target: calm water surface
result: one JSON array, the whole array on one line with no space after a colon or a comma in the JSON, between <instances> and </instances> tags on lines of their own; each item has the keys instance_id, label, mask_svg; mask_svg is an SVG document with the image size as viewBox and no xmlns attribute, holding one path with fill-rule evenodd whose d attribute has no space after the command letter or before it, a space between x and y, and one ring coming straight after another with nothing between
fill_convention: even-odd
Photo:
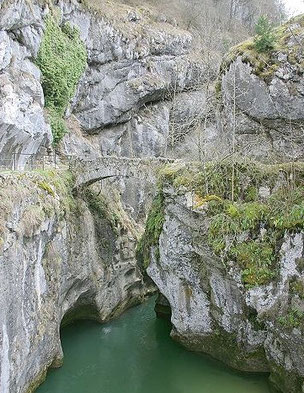
<instances>
[{"instance_id":1,"label":"calm water surface","mask_svg":"<svg viewBox=\"0 0 304 393\"><path fill-rule=\"evenodd\" d=\"M63 368L50 372L45 383L38 389L37 393L269 393L266 376L246 376L237 374L207 357L188 352L169 338L170 329L169 324L163 320L156 319L153 309L154 305L154 298L146 303L130 310L118 319L105 325L89 321L78 322L62 330L62 340L65 357Z\"/></svg>"}]
</instances>

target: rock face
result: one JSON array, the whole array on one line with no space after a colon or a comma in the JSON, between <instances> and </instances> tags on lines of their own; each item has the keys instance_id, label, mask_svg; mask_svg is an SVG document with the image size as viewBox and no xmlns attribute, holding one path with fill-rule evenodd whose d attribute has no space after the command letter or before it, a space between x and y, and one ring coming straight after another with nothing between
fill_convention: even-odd
<instances>
[{"instance_id":1,"label":"rock face","mask_svg":"<svg viewBox=\"0 0 304 393\"><path fill-rule=\"evenodd\" d=\"M32 60L39 48L41 28L37 19L41 19L40 10L34 6L32 14L25 5L19 7L6 9L3 3L1 9L0 34L0 88L1 92L0 115L0 164L9 167L13 161L13 154L15 154L15 165L23 167L28 154L36 153L43 146L48 148L52 139L50 128L44 117L44 96L40 81L41 77L39 69L35 66Z\"/></svg>"},{"instance_id":2,"label":"rock face","mask_svg":"<svg viewBox=\"0 0 304 393\"><path fill-rule=\"evenodd\" d=\"M11 175L1 176L0 198L1 202L0 235L0 275L1 279L0 314L1 323L0 334L0 393L32 392L42 382L49 367L57 367L61 364L63 356L60 340L60 325L76 318L95 318L102 323L119 314L128 307L143 300L149 290L137 265L135 258L135 247L138 234L136 229L119 206L111 209L93 190L89 190L82 198L72 198L69 180L64 173L48 175ZM111 206L115 205L115 201L111 201Z\"/></svg>"},{"instance_id":3,"label":"rock face","mask_svg":"<svg viewBox=\"0 0 304 393\"><path fill-rule=\"evenodd\" d=\"M192 54L192 35L176 27L148 9L138 9L117 3L104 3L101 8L93 1L89 1L86 6L75 1L58 1L53 7L42 1L4 1L1 5L0 31L2 35L0 55L4 69L0 76L6 81L1 93L5 94L0 105L0 159L5 168L24 167L29 154L48 153L52 147L52 133L43 112L44 102L40 72L34 64L45 29L45 17L51 13L60 15L60 23L67 23L78 28L87 51L87 68L78 85L77 90L66 112L66 123L69 131L57 148L64 156L73 155L91 160L106 154L133 157L152 157L167 156L170 123L182 125L184 121L190 123L204 105L204 100L191 101L181 92L197 89L204 78L204 68L199 57ZM136 219L143 220L146 210L144 206L154 191L145 181L126 180L120 179L114 187L120 189L125 206ZM183 107L183 101L190 109L185 120L182 112L175 109Z\"/></svg>"},{"instance_id":4,"label":"rock face","mask_svg":"<svg viewBox=\"0 0 304 393\"><path fill-rule=\"evenodd\" d=\"M2 95L0 111L0 153L5 165L15 152L16 165L23 167L25 158L19 157L19 153L36 154L51 146L52 136L43 112L44 102L40 72L34 64L45 28L45 16L53 12L61 14L60 22L69 24L78 28L88 53L87 68L80 82L76 93L66 114L69 119L73 113L74 122L68 122L72 132L63 140L63 151L69 154L88 156L112 153L131 156L158 156L166 154L172 100L179 92L197 85L203 78L203 68L200 59L191 54L192 35L159 18L148 9L139 10L120 4L105 4L100 8L93 2L88 2L90 9L72 1L63 1L52 7L43 2L5 1L1 5L1 19L0 26L1 44L0 51L1 91ZM167 103L159 103L167 97Z\"/></svg>"},{"instance_id":5,"label":"rock face","mask_svg":"<svg viewBox=\"0 0 304 393\"><path fill-rule=\"evenodd\" d=\"M249 285L244 283L244 274L249 274L250 280L254 274L254 266L258 266L257 256L251 271L243 269L230 257L224 260L216 254L210 245L210 228L213 216L208 213L207 201L199 207L195 195L183 187L173 186L171 180L163 184L163 225L159 239L159 244L151 247L150 263L147 272L159 289L162 296L156 311L161 315L165 305L164 296L169 303L172 313L171 321L173 329L171 335L190 350L207 353L238 370L249 372L270 372L272 382L281 392L299 393L303 391L304 382L303 295L301 291L303 280L304 232L300 230L296 231L286 231L277 247L278 259L270 272L276 272L276 278L259 285ZM255 245L260 243L259 236L252 244L253 235L251 231L246 230L239 232L236 245L242 242ZM260 188L262 196L269 195L269 188ZM261 236L268 236L264 227L260 223ZM232 237L227 236L226 247L231 247ZM222 222L223 233L227 233L228 223ZM240 257L246 259L250 258L250 253L246 251ZM173 176L172 171L168 170L168 176Z\"/></svg>"},{"instance_id":6,"label":"rock face","mask_svg":"<svg viewBox=\"0 0 304 393\"><path fill-rule=\"evenodd\" d=\"M231 50L224 59L220 79L223 109L222 114L222 126L231 139L234 125L238 144L238 149L261 160L268 162L278 160L303 159L304 154L303 141L303 124L304 120L303 103L303 53L302 49L304 32L303 15L292 20L275 31L276 43L276 49L268 53L259 54L254 48L252 40L239 45ZM233 116L235 106L236 117Z\"/></svg>"}]
</instances>

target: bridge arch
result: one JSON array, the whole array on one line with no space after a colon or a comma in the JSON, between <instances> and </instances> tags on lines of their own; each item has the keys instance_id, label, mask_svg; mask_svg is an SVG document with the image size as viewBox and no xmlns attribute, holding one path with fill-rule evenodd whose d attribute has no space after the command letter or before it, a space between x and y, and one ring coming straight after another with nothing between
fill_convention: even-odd
<instances>
[{"instance_id":1,"label":"bridge arch","mask_svg":"<svg viewBox=\"0 0 304 393\"><path fill-rule=\"evenodd\" d=\"M111 156L104 156L93 160L88 160L76 159L71 162L71 169L75 176L75 189L81 189L103 179L115 177L125 177L127 178L132 177L145 179L149 182L154 182L156 178L156 173L159 168L167 164L175 162L173 159L161 158L135 158Z\"/></svg>"}]
</instances>

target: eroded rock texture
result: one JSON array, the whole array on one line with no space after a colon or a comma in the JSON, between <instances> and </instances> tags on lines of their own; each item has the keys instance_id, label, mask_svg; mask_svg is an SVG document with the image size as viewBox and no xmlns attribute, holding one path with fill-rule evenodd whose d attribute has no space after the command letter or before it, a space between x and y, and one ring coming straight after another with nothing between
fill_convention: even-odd
<instances>
[{"instance_id":1,"label":"eroded rock texture","mask_svg":"<svg viewBox=\"0 0 304 393\"><path fill-rule=\"evenodd\" d=\"M304 380L304 370L303 313L304 307L303 296L298 291L302 284L298 284L295 291L293 282L303 283L303 271L304 235L302 231L287 231L277 246L278 259L272 268L276 278L263 285L248 286L244 283L242 267L231 258L224 260L214 252L208 239L211 220L206 201L199 209L192 194L184 189L165 184L163 188L163 200L164 217L163 226L159 239L159 245L151 247L151 258L147 272L169 303L172 313L171 320L173 327L171 335L190 350L207 353L238 370L249 372L271 372L271 380L281 392L302 392ZM251 242L253 234L249 231L244 231L238 235L238 242ZM156 310L160 315L164 309L168 313L166 302L162 299ZM261 223L260 233L255 241L257 245L266 233ZM228 236L226 240L226 247L231 247L232 238ZM222 222L222 229L224 234L226 224Z\"/></svg>"},{"instance_id":2,"label":"eroded rock texture","mask_svg":"<svg viewBox=\"0 0 304 393\"><path fill-rule=\"evenodd\" d=\"M237 148L245 154L266 162L299 159L303 159L304 154L303 143L303 124L304 120L303 103L303 25L303 15L292 20L275 31L276 48L268 53L259 54L253 47L253 41L244 42L230 51L224 60L220 79L223 109L221 116L222 127L231 140L235 130L238 147Z\"/></svg>"},{"instance_id":3,"label":"eroded rock texture","mask_svg":"<svg viewBox=\"0 0 304 393\"><path fill-rule=\"evenodd\" d=\"M44 377L49 366L57 367L61 364L63 356L60 340L60 325L76 318L95 318L102 323L118 315L128 307L143 300L149 290L137 265L135 257L135 250L138 233L137 229L119 206L119 202L111 201L111 209L104 199L92 190L81 198L73 198L69 181L64 173L48 175L6 176L1 177L0 198L1 209L0 228L0 273L1 281L0 312L1 325L0 332L0 393L32 392Z\"/></svg>"},{"instance_id":4,"label":"eroded rock texture","mask_svg":"<svg viewBox=\"0 0 304 393\"><path fill-rule=\"evenodd\" d=\"M146 9L140 11L120 4L106 4L99 6L92 3L92 9L86 8L76 2L60 2L50 10L48 5L42 2L12 1L4 1L1 6L0 32L1 36L1 65L2 91L0 126L0 150L2 159L10 159L13 153L37 153L50 146L52 139L51 133L43 112L44 100L41 84L41 75L34 63L38 52L45 27L45 16L54 11L62 15L59 22L77 26L88 53L87 67L66 115L75 120L68 123L72 130L63 143L65 153L87 156L106 154L115 154L133 156L160 156L166 153L169 128L169 113L172 107L172 100L179 92L197 85L203 78L203 67L200 59L191 52L192 37L190 33L183 31ZM22 165L24 159L18 157L18 164ZM168 99L167 103L160 103L164 98Z\"/></svg>"},{"instance_id":5,"label":"eroded rock texture","mask_svg":"<svg viewBox=\"0 0 304 393\"><path fill-rule=\"evenodd\" d=\"M0 11L1 15L0 22L0 92L1 96L0 111L0 163L8 167L12 162L13 153L17 154L17 163L21 168L26 161L26 154L34 154L43 147L48 147L52 141L51 131L44 115L44 97L42 88L40 83L41 77L39 69L34 64L33 59L39 48L42 31L42 16L40 8L34 4L31 9L26 2L19 2L14 4L10 2L2 2Z\"/></svg>"}]
</instances>

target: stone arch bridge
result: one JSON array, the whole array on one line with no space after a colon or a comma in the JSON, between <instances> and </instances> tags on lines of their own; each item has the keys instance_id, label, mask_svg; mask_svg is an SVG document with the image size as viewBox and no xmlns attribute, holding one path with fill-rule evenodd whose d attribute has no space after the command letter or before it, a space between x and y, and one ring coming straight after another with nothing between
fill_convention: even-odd
<instances>
[{"instance_id":1,"label":"stone arch bridge","mask_svg":"<svg viewBox=\"0 0 304 393\"><path fill-rule=\"evenodd\" d=\"M93 160L73 159L70 164L70 167L75 177L75 189L80 189L100 180L113 177L131 177L145 179L149 182L155 182L157 170L167 164L176 162L176 160L164 158L135 158L111 156L104 156Z\"/></svg>"}]
</instances>

